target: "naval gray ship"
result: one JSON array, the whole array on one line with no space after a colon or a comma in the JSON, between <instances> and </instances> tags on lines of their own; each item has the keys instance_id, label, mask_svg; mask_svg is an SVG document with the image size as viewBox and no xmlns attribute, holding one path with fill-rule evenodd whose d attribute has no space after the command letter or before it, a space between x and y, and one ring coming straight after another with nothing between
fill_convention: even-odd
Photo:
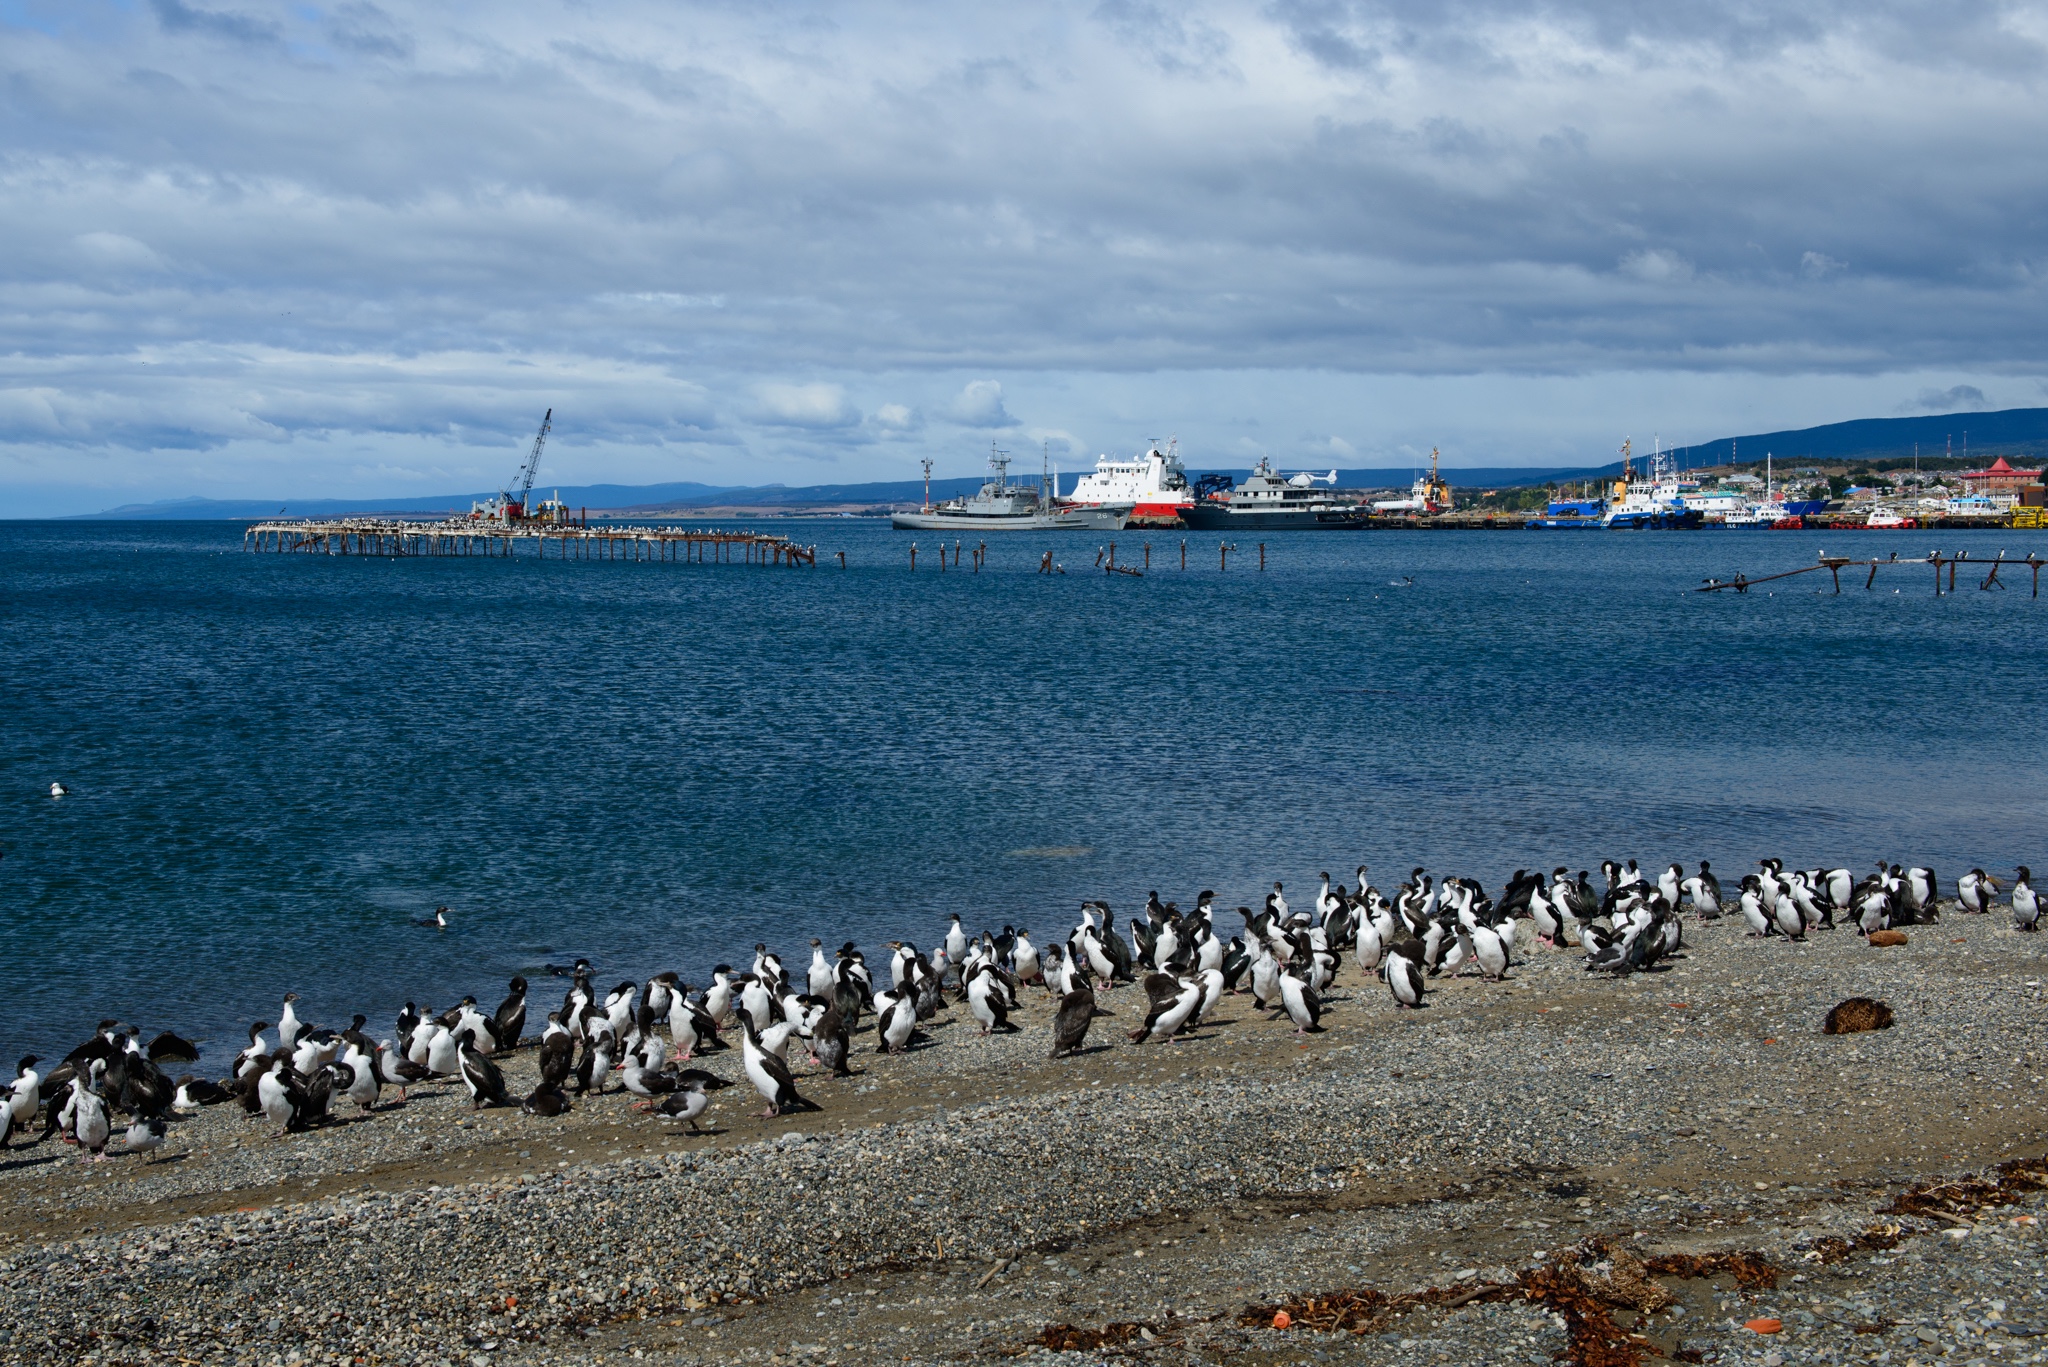
<instances>
[{"instance_id":1,"label":"naval gray ship","mask_svg":"<svg viewBox=\"0 0 2048 1367\"><path fill-rule=\"evenodd\" d=\"M1048 497L1045 491L1024 483L1012 483L1007 479L1008 455L993 448L989 463L994 475L975 495L932 504L928 498L920 510L892 514L893 529L955 531L1048 531L1067 530L1120 531L1130 512L1125 508L1082 506Z\"/></svg>"}]
</instances>

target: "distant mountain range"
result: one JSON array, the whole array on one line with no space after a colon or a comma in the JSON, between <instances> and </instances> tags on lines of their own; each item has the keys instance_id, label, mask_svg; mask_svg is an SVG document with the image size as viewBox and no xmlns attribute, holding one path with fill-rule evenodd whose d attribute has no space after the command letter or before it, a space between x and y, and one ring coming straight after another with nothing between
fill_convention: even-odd
<instances>
[{"instance_id":1,"label":"distant mountain range","mask_svg":"<svg viewBox=\"0 0 2048 1367\"><path fill-rule=\"evenodd\" d=\"M926 488L921 480L802 486L715 486L696 483L560 486L559 495L571 509L642 515L720 508L796 511L806 508L868 508L921 502ZM325 517L359 513L437 515L466 511L486 493L466 493L377 500L318 499L298 501L181 499L126 505L81 517L130 520L241 520L274 517ZM1453 484L1472 488L1534 483L1560 478L1590 478L1598 471L1521 467L1490 467L1442 471ZM1404 468L1338 470L1339 484L1351 488L1407 488L1417 472ZM934 500L975 492L985 480L979 477L932 480L930 488ZM1061 487L1071 490L1073 476L1065 475ZM1245 474L1242 467L1224 473Z\"/></svg>"},{"instance_id":2,"label":"distant mountain range","mask_svg":"<svg viewBox=\"0 0 2048 1367\"><path fill-rule=\"evenodd\" d=\"M1987 464L1997 456L2032 456L2048 453L2048 408L2024 408L2007 410L1962 412L1920 417L1854 420L1817 427L1729 438L1673 451L1681 465L1689 467L1761 462L1768 451L1777 461L1806 460L1835 463L1912 457L1916 443L1923 458L1949 455L1979 457Z\"/></svg>"},{"instance_id":3,"label":"distant mountain range","mask_svg":"<svg viewBox=\"0 0 2048 1367\"><path fill-rule=\"evenodd\" d=\"M1863 419L1803 429L1740 436L1673 450L1681 467L1760 463L1768 451L1779 462L1805 460L1835 463L1910 457L1917 442L1923 457L1968 451L1987 462L1996 456L2048 456L2048 407L1903 418ZM724 508L795 512L807 508L867 508L919 502L926 488L920 480L801 486L719 486L690 482L638 485L560 486L560 495L571 508L640 515ZM97 519L242 520L278 516L324 517L355 513L434 515L466 511L487 492L389 499L219 500L192 498L127 505L84 516ZM1619 461L1596 467L1472 467L1442 470L1447 482L1462 488L1498 488L1594 478L1619 472ZM1414 467L1338 469L1339 485L1358 489L1407 488L1416 474ZM978 490L981 477L932 480L933 498L948 498ZM1242 476L1242 466L1223 471Z\"/></svg>"}]
</instances>

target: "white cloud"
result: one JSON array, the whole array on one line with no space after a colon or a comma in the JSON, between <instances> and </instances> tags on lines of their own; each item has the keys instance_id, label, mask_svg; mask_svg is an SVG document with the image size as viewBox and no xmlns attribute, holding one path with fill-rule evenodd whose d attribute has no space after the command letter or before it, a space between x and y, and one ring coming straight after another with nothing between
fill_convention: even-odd
<instances>
[{"instance_id":1,"label":"white cloud","mask_svg":"<svg viewBox=\"0 0 2048 1367\"><path fill-rule=\"evenodd\" d=\"M924 419L919 411L900 403L884 403L875 408L869 418L871 425L887 434L898 435L914 432L922 428Z\"/></svg>"},{"instance_id":2,"label":"white cloud","mask_svg":"<svg viewBox=\"0 0 2048 1367\"><path fill-rule=\"evenodd\" d=\"M1374 381L1465 400L1420 426L1481 433L1498 394L1574 393L1586 377L1694 396L1685 419L1763 431L1807 416L1806 393L1854 394L1880 413L1921 389L1984 388L2044 348L2048 158L2044 0L1952 7L1897 0L1642 5L1613 0L1277 0L1265 5L1088 0L967 12L940 26L916 10L851 0L817 26L780 8L563 0L285 6L242 0L75 0L55 26L0 5L0 85L9 92L0 192L0 471L47 471L84 452L108 480L214 482L264 468L245 453L283 446L306 481L441 463L380 449L387 439L461 452L510 441L552 397L575 417L562 449L609 463L586 478L715 458L733 483L833 460L833 478L893 473L913 450L957 454L958 426L1015 430L1013 410L1116 451L1202 410L1210 455L1288 431L1344 431L1365 463L1415 436L1389 413L1331 398ZM1584 414L1548 404L1551 447L1581 440ZM1217 377L1247 377L1231 411L1213 407Z\"/></svg>"},{"instance_id":3,"label":"white cloud","mask_svg":"<svg viewBox=\"0 0 2048 1367\"><path fill-rule=\"evenodd\" d=\"M1691 263L1672 251L1664 249L1647 249L1628 252L1620 258L1618 265L1622 272L1643 281L1654 283L1682 282L1691 278L1694 269Z\"/></svg>"},{"instance_id":4,"label":"white cloud","mask_svg":"<svg viewBox=\"0 0 2048 1367\"><path fill-rule=\"evenodd\" d=\"M843 429L858 426L862 415L850 402L843 387L832 383L763 383L755 387L755 404L751 415L755 421L770 425L819 430Z\"/></svg>"},{"instance_id":5,"label":"white cloud","mask_svg":"<svg viewBox=\"0 0 2048 1367\"><path fill-rule=\"evenodd\" d=\"M966 384L949 406L948 414L955 422L968 426L999 429L1017 426L1017 420L1010 415L1004 405L1002 384L997 380L979 379Z\"/></svg>"},{"instance_id":6,"label":"white cloud","mask_svg":"<svg viewBox=\"0 0 2048 1367\"><path fill-rule=\"evenodd\" d=\"M74 240L80 257L89 269L95 267L134 270L157 270L165 265L160 256L143 242L121 233L95 231L78 235Z\"/></svg>"}]
</instances>

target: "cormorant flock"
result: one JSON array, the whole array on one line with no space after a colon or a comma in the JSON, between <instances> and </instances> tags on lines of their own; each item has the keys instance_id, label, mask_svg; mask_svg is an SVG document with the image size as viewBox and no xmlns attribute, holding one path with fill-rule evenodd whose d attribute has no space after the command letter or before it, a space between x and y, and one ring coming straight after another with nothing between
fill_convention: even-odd
<instances>
[{"instance_id":1,"label":"cormorant flock","mask_svg":"<svg viewBox=\"0 0 2048 1367\"><path fill-rule=\"evenodd\" d=\"M1516 872L1497 899L1469 877L1435 879L1417 867L1390 899L1368 883L1362 864L1351 892L1325 875L1309 908L1291 907L1277 881L1260 909L1237 907L1243 931L1221 939L1209 890L1186 912L1152 893L1126 939L1103 901L1086 901L1065 940L1037 947L1022 927L969 936L956 914L935 949L890 941L881 981L851 941L830 955L814 937L808 967L796 975L763 943L745 973L721 963L699 991L670 971L600 992L588 961L546 969L571 983L538 1035L539 1085L514 1098L494 1057L528 1042L528 980L516 976L498 1009L486 1015L472 996L443 1013L406 1004L390 1039L372 1040L359 1013L345 1029L318 1028L300 1019L288 992L276 1022L257 1021L219 1082L165 1071L199 1059L197 1046L167 1030L143 1045L139 1028L111 1019L48 1073L26 1056L5 1096L0 1144L43 1121L36 1143L58 1136L96 1160L108 1152L151 1153L164 1145L169 1119L225 1102L267 1119L279 1136L324 1124L339 1104L374 1110L388 1089L459 1077L476 1107L504 1106L547 1117L569 1112L573 1096L606 1092L614 1079L649 1111L695 1128L709 1092L733 1084L693 1062L730 1046L724 1036L737 1027L744 1074L772 1115L819 1108L800 1094L788 1054L797 1040L817 1068L845 1077L856 1036L872 1029L877 1052L903 1053L951 999L965 1006L983 1034L1008 1031L1024 990L1043 990L1059 1002L1051 1027L1051 1057L1078 1053L1100 1008L1096 993L1134 983L1147 1002L1131 1042L1168 1041L1197 1027L1225 994L1245 993L1303 1033L1321 1030L1322 998L1348 954L1362 974L1380 979L1397 1009L1420 1009L1432 979L1474 971L1498 981L1512 968L1519 934L1583 950L1586 970L1623 976L1652 969L1682 947L1682 908L1714 920L1729 906L1707 863L1690 876L1677 864L1650 878L1633 861L1604 863L1605 888L1596 892L1586 871ZM1845 919L1862 935L1937 919L1939 884L1933 869L1882 863L1861 879L1847 868L1789 869L1768 858L1742 879L1734 906L1752 935L1800 941ZM1988 913L2002 891L2020 932L2039 930L2040 906L2024 865L2006 887L1977 867L1956 880L1956 903L1964 913ZM447 907L414 924L445 927Z\"/></svg>"}]
</instances>

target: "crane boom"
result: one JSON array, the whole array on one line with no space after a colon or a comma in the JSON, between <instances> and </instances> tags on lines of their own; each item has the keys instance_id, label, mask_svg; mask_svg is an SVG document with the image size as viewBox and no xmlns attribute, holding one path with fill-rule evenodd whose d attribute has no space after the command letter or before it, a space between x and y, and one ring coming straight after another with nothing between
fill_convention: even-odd
<instances>
[{"instance_id":1,"label":"crane boom","mask_svg":"<svg viewBox=\"0 0 2048 1367\"><path fill-rule=\"evenodd\" d=\"M521 516L531 516L528 499L537 474L538 462L551 427L552 410L551 406L547 411L536 437L529 457L521 474L522 481L518 502Z\"/></svg>"}]
</instances>

